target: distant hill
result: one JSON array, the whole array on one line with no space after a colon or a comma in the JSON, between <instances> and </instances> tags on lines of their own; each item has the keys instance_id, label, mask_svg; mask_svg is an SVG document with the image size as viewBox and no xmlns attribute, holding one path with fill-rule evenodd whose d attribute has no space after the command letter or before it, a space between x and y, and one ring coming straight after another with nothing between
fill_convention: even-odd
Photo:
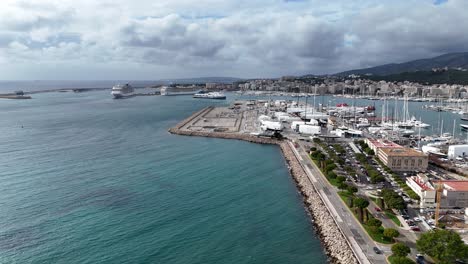
<instances>
[{"instance_id":1,"label":"distant hill","mask_svg":"<svg viewBox=\"0 0 468 264\"><path fill-rule=\"evenodd\" d=\"M406 81L415 82L423 84L459 84L468 85L468 71L452 70L442 71L437 72L429 71L423 71L405 72L396 74L386 75L374 75L362 76L362 78L376 81L380 81L382 80L392 82L401 82Z\"/></svg>"},{"instance_id":2,"label":"distant hill","mask_svg":"<svg viewBox=\"0 0 468 264\"><path fill-rule=\"evenodd\" d=\"M370 74L383 76L388 75L399 74L405 72L430 71L434 68L442 68L446 67L451 68L456 68L460 67L468 70L468 52L464 52L460 53L451 53L432 58L425 59L421 59L398 64L394 63L369 68L353 70L342 72L335 75L344 76L353 74L360 75Z\"/></svg>"},{"instance_id":3,"label":"distant hill","mask_svg":"<svg viewBox=\"0 0 468 264\"><path fill-rule=\"evenodd\" d=\"M193 78L173 79L168 79L158 80L165 83L191 84L195 84L216 83L225 83L227 84L242 80L242 79L238 78L228 77L202 77L198 78Z\"/></svg>"}]
</instances>

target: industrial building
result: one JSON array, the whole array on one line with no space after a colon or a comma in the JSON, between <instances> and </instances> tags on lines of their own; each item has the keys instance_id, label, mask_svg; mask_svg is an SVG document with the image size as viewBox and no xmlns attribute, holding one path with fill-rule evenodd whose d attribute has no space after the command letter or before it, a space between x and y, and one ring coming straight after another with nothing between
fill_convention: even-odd
<instances>
[{"instance_id":1,"label":"industrial building","mask_svg":"<svg viewBox=\"0 0 468 264\"><path fill-rule=\"evenodd\" d=\"M396 147L394 148L379 148L377 154L378 158L389 168L394 171L426 171L428 164L428 156L425 154L409 148Z\"/></svg>"},{"instance_id":2,"label":"industrial building","mask_svg":"<svg viewBox=\"0 0 468 264\"><path fill-rule=\"evenodd\" d=\"M441 195L440 208L468 208L468 180L453 180L431 181L427 176L421 175L408 177L406 183L420 198L420 208L436 208L436 200L437 184L439 184L441 188Z\"/></svg>"},{"instance_id":3,"label":"industrial building","mask_svg":"<svg viewBox=\"0 0 468 264\"><path fill-rule=\"evenodd\" d=\"M458 157L465 158L463 157L468 157L468 145L452 145L448 147L448 151L447 155L449 159L455 159Z\"/></svg>"}]
</instances>

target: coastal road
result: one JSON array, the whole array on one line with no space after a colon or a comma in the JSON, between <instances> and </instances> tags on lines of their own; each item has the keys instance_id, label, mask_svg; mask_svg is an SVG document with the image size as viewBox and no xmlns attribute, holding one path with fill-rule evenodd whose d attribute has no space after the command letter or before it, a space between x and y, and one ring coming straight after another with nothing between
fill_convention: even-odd
<instances>
[{"instance_id":1,"label":"coastal road","mask_svg":"<svg viewBox=\"0 0 468 264\"><path fill-rule=\"evenodd\" d=\"M308 176L324 200L342 231L353 247L355 252L361 256L357 256L360 260L361 263L386 263L386 257L382 254L376 254L373 249L373 247L377 247L387 253L390 250L388 246L383 247L375 243L362 228L361 226L338 195L334 186L330 185L324 176L308 156L307 152L304 149L304 143L299 141L299 148L291 147L296 150L300 160L303 165ZM363 253L365 256L360 255Z\"/></svg>"}]
</instances>

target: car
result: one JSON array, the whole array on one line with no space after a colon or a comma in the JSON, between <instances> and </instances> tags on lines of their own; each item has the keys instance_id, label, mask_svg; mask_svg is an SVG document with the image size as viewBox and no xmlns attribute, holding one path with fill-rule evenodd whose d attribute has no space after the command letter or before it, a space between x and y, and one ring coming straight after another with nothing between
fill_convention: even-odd
<instances>
[{"instance_id":1,"label":"car","mask_svg":"<svg viewBox=\"0 0 468 264\"><path fill-rule=\"evenodd\" d=\"M417 226L413 226L409 228L413 231L420 231L420 228Z\"/></svg>"},{"instance_id":2,"label":"car","mask_svg":"<svg viewBox=\"0 0 468 264\"><path fill-rule=\"evenodd\" d=\"M381 254L382 253L380 249L376 247L373 247L373 251L377 254Z\"/></svg>"},{"instance_id":3,"label":"car","mask_svg":"<svg viewBox=\"0 0 468 264\"><path fill-rule=\"evenodd\" d=\"M381 212L381 209L379 207L375 207L375 209L377 212Z\"/></svg>"},{"instance_id":4,"label":"car","mask_svg":"<svg viewBox=\"0 0 468 264\"><path fill-rule=\"evenodd\" d=\"M416 261L418 264L422 264L425 263L424 258L425 257L421 254L417 254L416 257Z\"/></svg>"}]
</instances>

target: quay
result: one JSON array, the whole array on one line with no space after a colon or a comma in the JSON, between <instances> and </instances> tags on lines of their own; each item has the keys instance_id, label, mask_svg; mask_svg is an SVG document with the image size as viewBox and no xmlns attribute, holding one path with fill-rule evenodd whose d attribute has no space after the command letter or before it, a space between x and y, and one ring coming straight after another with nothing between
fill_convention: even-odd
<instances>
[{"instance_id":1,"label":"quay","mask_svg":"<svg viewBox=\"0 0 468 264\"><path fill-rule=\"evenodd\" d=\"M31 99L31 96L26 95L22 94L0 94L0 98L7 99Z\"/></svg>"},{"instance_id":2,"label":"quay","mask_svg":"<svg viewBox=\"0 0 468 264\"><path fill-rule=\"evenodd\" d=\"M331 263L359 263L363 264L374 263L386 263L383 255L374 256L368 248L375 244L371 241L365 241L367 238L358 227L354 226L355 219L344 219L342 208L336 209L326 196L331 192L322 185L324 180L321 175L316 174L319 169L313 170L310 159L304 157L305 153L299 154L297 147L289 140L284 140L260 135L255 132L257 116L262 112L249 101L236 102L232 107L207 107L193 114L169 130L170 133L178 135L208 137L242 140L254 143L265 144L273 144L279 146L286 161L291 175L295 181L298 189L302 195L304 203L311 217L313 223L328 255ZM338 198L332 197L337 202L341 202Z\"/></svg>"}]
</instances>

